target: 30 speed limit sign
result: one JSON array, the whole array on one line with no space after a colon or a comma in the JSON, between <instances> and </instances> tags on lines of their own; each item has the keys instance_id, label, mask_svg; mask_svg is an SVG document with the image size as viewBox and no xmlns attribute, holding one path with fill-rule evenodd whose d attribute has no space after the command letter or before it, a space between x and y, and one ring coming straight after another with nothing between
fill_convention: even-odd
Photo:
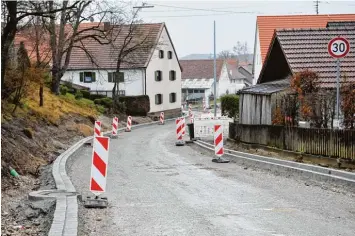
<instances>
[{"instance_id":1,"label":"30 speed limit sign","mask_svg":"<svg viewBox=\"0 0 355 236\"><path fill-rule=\"evenodd\" d=\"M337 38L333 38L328 44L328 52L330 55L331 56L335 58L342 58L346 56L349 53L350 49L350 45L348 40L342 37L335 37Z\"/></svg>"}]
</instances>

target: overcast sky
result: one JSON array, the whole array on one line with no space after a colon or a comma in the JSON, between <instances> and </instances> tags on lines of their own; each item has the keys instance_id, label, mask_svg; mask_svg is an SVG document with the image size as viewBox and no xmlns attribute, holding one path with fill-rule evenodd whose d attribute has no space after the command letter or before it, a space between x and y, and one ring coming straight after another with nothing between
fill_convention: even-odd
<instances>
[{"instance_id":1,"label":"overcast sky","mask_svg":"<svg viewBox=\"0 0 355 236\"><path fill-rule=\"evenodd\" d=\"M213 53L213 21L216 20L216 48L217 52L224 50L231 50L238 40L247 42L251 53L254 46L256 19L256 15L275 15L298 14L315 14L315 5L314 1L231 1L181 1L165 0L163 1L148 1L147 5L154 5L154 8L146 8L141 11L140 16L146 23L159 22L165 22L179 57L195 53ZM319 6L319 14L355 13L355 1L329 1L320 1ZM138 4L142 1L135 0Z\"/></svg>"}]
</instances>

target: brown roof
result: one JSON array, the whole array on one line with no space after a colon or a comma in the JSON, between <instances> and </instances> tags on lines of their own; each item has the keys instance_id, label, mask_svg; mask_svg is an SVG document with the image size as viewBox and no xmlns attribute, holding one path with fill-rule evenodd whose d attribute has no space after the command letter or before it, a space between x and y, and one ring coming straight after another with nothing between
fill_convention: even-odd
<instances>
[{"instance_id":1,"label":"brown roof","mask_svg":"<svg viewBox=\"0 0 355 236\"><path fill-rule=\"evenodd\" d=\"M207 59L205 60L180 60L180 63L183 70L182 73L182 79L193 79L210 78L214 78L214 60L212 59ZM216 62L216 75L218 81L219 79L224 61L221 59L217 59Z\"/></svg>"},{"instance_id":2,"label":"brown roof","mask_svg":"<svg viewBox=\"0 0 355 236\"><path fill-rule=\"evenodd\" d=\"M355 14L335 14L331 15L294 15L272 16L257 16L257 25L259 33L260 48L261 52L262 61L264 62L268 49L272 39L273 35L275 29L306 28L325 28L328 22L337 21L355 21Z\"/></svg>"},{"instance_id":3,"label":"brown roof","mask_svg":"<svg viewBox=\"0 0 355 236\"><path fill-rule=\"evenodd\" d=\"M307 69L311 70L317 73L322 83L321 87L335 87L336 83L336 60L329 55L327 51L327 46L330 40L335 37L340 36L344 37L349 40L351 47L349 54L344 58L341 59L341 76L347 75L348 81L355 81L355 50L353 50L355 43L355 26L348 26L350 27L313 29L300 29L276 30L265 62L259 77L259 83L282 78L275 78L279 75L286 76L287 72L295 73ZM285 69L288 65L289 69ZM279 69L275 70L276 66Z\"/></svg>"},{"instance_id":4,"label":"brown roof","mask_svg":"<svg viewBox=\"0 0 355 236\"><path fill-rule=\"evenodd\" d=\"M114 42L114 47L110 44L103 45L93 39L89 38L83 40L83 45L90 54L94 56L93 61L79 48L73 48L68 69L88 69L97 67L101 69L116 69L117 57L121 48L120 46L124 43L125 38L129 32L129 25L123 25L121 26L115 26L113 35L118 35ZM139 24L135 25L136 29L134 31L134 37L128 47L132 47L144 41L145 45L134 51L124 58L123 62L121 64L121 68L141 68L147 66L153 52L154 47L157 43L163 28L165 27L164 23L158 23L154 24ZM80 27L86 27L85 23Z\"/></svg>"}]
</instances>

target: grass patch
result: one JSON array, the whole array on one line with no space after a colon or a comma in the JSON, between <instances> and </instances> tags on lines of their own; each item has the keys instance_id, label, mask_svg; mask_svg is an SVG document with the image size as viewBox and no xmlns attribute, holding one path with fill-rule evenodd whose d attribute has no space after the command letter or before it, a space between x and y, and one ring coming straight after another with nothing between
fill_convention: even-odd
<instances>
[{"instance_id":1,"label":"grass patch","mask_svg":"<svg viewBox=\"0 0 355 236\"><path fill-rule=\"evenodd\" d=\"M68 115L73 114L77 114L83 116L96 116L100 114L95 104L91 100L85 99L76 100L74 95L70 94L62 95L57 96L51 93L48 88L44 88L44 106L40 108L39 103L38 88L33 88L33 91L29 93L30 95L25 99L24 103L28 109L32 111L36 117L42 118L48 121L53 124L57 124L62 117ZM21 113L20 108L19 111Z\"/></svg>"}]
</instances>

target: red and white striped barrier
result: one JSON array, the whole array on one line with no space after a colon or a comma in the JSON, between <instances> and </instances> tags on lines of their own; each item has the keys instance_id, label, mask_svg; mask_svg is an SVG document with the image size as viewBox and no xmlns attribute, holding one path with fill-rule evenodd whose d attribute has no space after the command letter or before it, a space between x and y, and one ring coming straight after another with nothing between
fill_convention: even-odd
<instances>
[{"instance_id":1,"label":"red and white striped barrier","mask_svg":"<svg viewBox=\"0 0 355 236\"><path fill-rule=\"evenodd\" d=\"M190 122L191 124L194 123L194 115L192 113L190 116Z\"/></svg>"},{"instance_id":2,"label":"red and white striped barrier","mask_svg":"<svg viewBox=\"0 0 355 236\"><path fill-rule=\"evenodd\" d=\"M176 119L176 136L177 140L176 142L176 146L182 146L184 145L183 136L184 123L184 119L181 118L181 117Z\"/></svg>"},{"instance_id":3,"label":"red and white striped barrier","mask_svg":"<svg viewBox=\"0 0 355 236\"><path fill-rule=\"evenodd\" d=\"M160 115L160 124L163 125L164 123L164 112L161 112Z\"/></svg>"},{"instance_id":4,"label":"red and white striped barrier","mask_svg":"<svg viewBox=\"0 0 355 236\"><path fill-rule=\"evenodd\" d=\"M132 121L132 117L130 116L128 116L127 119L127 124L125 132L131 132Z\"/></svg>"},{"instance_id":5,"label":"red and white striped barrier","mask_svg":"<svg viewBox=\"0 0 355 236\"><path fill-rule=\"evenodd\" d=\"M92 160L91 172L90 183L90 191L94 193L96 195L98 195L105 192L106 188L107 170L109 151L109 138L107 137L99 136L94 138L94 142Z\"/></svg>"},{"instance_id":6,"label":"red and white striped barrier","mask_svg":"<svg viewBox=\"0 0 355 236\"><path fill-rule=\"evenodd\" d=\"M222 125L218 124L216 125L214 125L214 141L215 151L215 155L220 157L221 156L224 154L223 141L223 130Z\"/></svg>"},{"instance_id":7,"label":"red and white striped barrier","mask_svg":"<svg viewBox=\"0 0 355 236\"><path fill-rule=\"evenodd\" d=\"M182 120L182 132L183 136L186 134L185 129L185 117L181 117L180 119Z\"/></svg>"},{"instance_id":8,"label":"red and white striped barrier","mask_svg":"<svg viewBox=\"0 0 355 236\"><path fill-rule=\"evenodd\" d=\"M113 118L112 129L112 137L117 137L118 135L118 123L119 121L117 117L115 117Z\"/></svg>"},{"instance_id":9,"label":"red and white striped barrier","mask_svg":"<svg viewBox=\"0 0 355 236\"><path fill-rule=\"evenodd\" d=\"M188 111L190 117L192 114L192 106L193 105L189 104L189 113Z\"/></svg>"},{"instance_id":10,"label":"red and white striped barrier","mask_svg":"<svg viewBox=\"0 0 355 236\"><path fill-rule=\"evenodd\" d=\"M95 121L94 132L94 137L99 136L101 136L101 121Z\"/></svg>"}]
</instances>

